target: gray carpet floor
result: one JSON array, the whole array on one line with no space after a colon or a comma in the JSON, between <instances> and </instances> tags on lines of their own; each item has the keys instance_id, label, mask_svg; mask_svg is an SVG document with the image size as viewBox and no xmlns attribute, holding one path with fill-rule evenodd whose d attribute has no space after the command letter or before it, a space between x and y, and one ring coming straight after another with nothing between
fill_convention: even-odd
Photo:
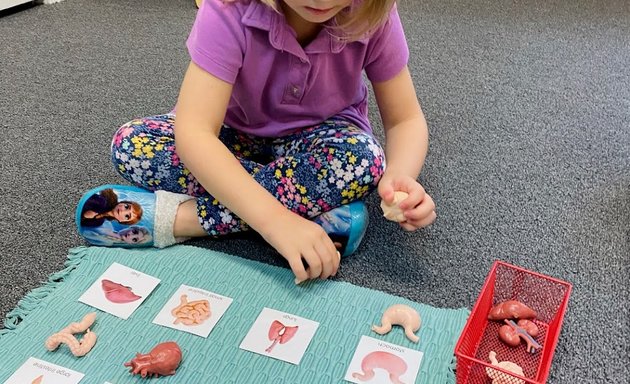
<instances>
[{"instance_id":1,"label":"gray carpet floor","mask_svg":"<svg viewBox=\"0 0 630 384\"><path fill-rule=\"evenodd\" d=\"M630 376L629 233L630 211L630 10L627 0L508 1L401 0L400 9L411 49L410 67L430 128L430 151L421 180L437 202L438 220L428 229L406 234L380 216L376 195L368 200L372 223L358 254L344 261L338 279L442 307L472 307L493 261L499 259L573 283L574 288L550 374L549 383L627 383ZM109 143L116 127L133 118L167 111L173 106L188 58L184 43L196 13L191 0L111 1L68 0L55 5L28 7L0 15L0 267L0 315L5 316L25 294L62 268L68 249L85 244L76 234L73 218L76 203L85 190L101 184L122 182L109 162ZM192 241L188 243L278 265L284 263L254 235L242 235L224 239ZM379 137L382 132L374 107L371 114Z\"/></svg>"}]
</instances>

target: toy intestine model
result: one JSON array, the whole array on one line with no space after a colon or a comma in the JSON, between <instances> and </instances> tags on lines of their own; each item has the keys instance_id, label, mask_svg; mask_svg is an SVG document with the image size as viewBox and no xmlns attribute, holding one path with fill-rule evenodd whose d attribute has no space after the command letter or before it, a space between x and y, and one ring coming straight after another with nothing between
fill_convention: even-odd
<instances>
[{"instance_id":1,"label":"toy intestine model","mask_svg":"<svg viewBox=\"0 0 630 384\"><path fill-rule=\"evenodd\" d=\"M131 367L130 372L133 375L140 374L142 378L149 376L157 377L161 376L174 375L182 359L182 352L177 343L171 341L158 344L147 354L143 354L137 353L135 357L128 362L124 363L124 367Z\"/></svg>"},{"instance_id":2,"label":"toy intestine model","mask_svg":"<svg viewBox=\"0 0 630 384\"><path fill-rule=\"evenodd\" d=\"M74 356L79 357L86 355L93 347L95 345L97 338L96 334L90 331L89 327L93 324L96 318L96 312L92 312L87 314L86 314L80 322L73 322L59 332L52 335L45 341L45 347L51 352L57 349L62 344L66 344ZM73 335L75 334L85 332L85 333L80 341Z\"/></svg>"},{"instance_id":3,"label":"toy intestine model","mask_svg":"<svg viewBox=\"0 0 630 384\"><path fill-rule=\"evenodd\" d=\"M527 352L533 353L542 347L534 338L538 336L539 330L536 324L532 320L538 315L535 311L519 301L513 300L509 300L496 305L489 311L488 320L503 321L507 323L499 329L499 337L503 342L512 347L516 347L521 343L521 339L525 341L527 345ZM517 324L511 319L518 319Z\"/></svg>"},{"instance_id":4,"label":"toy intestine model","mask_svg":"<svg viewBox=\"0 0 630 384\"><path fill-rule=\"evenodd\" d=\"M391 331L393 325L400 325L404 328L405 334L413 343L418 343L419 337L415 335L421 325L421 319L419 313L410 306L402 304L396 304L387 308L383 314L381 321L382 325L380 326L373 325L372 330L380 335L384 335Z\"/></svg>"}]
</instances>

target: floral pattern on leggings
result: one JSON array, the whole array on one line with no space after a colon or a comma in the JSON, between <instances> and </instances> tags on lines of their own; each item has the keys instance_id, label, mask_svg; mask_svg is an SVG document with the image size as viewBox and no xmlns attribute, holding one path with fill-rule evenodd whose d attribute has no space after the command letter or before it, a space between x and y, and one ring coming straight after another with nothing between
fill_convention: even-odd
<instances>
[{"instance_id":1,"label":"floral pattern on leggings","mask_svg":"<svg viewBox=\"0 0 630 384\"><path fill-rule=\"evenodd\" d=\"M374 137L344 120L332 119L319 125L303 129L290 135L278 138L265 138L248 135L226 126L222 128L219 138L236 157L257 182L273 195L286 207L304 217L311 218L337 207L362 198L375 189L384 171L385 162L383 149ZM249 229L244 222L207 192L181 162L175 150L174 129L174 115L166 114L131 121L118 129L112 141L112 160L118 172L130 182L150 190L165 190L197 197L197 209L200 223L210 235L219 235Z\"/></svg>"}]
</instances>

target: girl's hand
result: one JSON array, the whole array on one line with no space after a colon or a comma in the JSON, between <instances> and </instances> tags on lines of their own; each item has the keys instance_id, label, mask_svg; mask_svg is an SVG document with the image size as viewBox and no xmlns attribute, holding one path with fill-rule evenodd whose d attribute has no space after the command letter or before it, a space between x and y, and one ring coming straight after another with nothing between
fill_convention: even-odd
<instances>
[{"instance_id":1,"label":"girl's hand","mask_svg":"<svg viewBox=\"0 0 630 384\"><path fill-rule=\"evenodd\" d=\"M340 263L340 256L333 242L321 226L292 212L288 211L284 215L274 218L273 224L267 226L260 232L264 239L271 245L288 261L291 268L296 277L296 283L315 278L325 279L336 274ZM308 269L304 266L303 259L307 263Z\"/></svg>"},{"instance_id":2,"label":"girl's hand","mask_svg":"<svg viewBox=\"0 0 630 384\"><path fill-rule=\"evenodd\" d=\"M386 171L378 185L378 192L382 200L389 204L393 203L395 191L399 191L406 192L409 196L398 205L402 211L406 220L399 223L404 230L413 231L419 228L423 228L431 224L436 219L435 205L431 197L427 194L422 186L414 179L406 175L388 175Z\"/></svg>"}]
</instances>

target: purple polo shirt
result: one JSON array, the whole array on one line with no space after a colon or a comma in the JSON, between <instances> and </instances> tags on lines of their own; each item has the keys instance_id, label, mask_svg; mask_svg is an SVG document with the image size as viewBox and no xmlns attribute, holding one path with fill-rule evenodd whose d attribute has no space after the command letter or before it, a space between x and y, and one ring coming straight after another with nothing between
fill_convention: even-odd
<instances>
[{"instance_id":1,"label":"purple polo shirt","mask_svg":"<svg viewBox=\"0 0 630 384\"><path fill-rule=\"evenodd\" d=\"M362 78L363 69L371 82L380 82L391 79L406 66L409 53L403 30L396 8L392 10L387 23L368 38L350 43L341 42L324 30L305 47L301 47L292 28L287 24L284 16L256 0L242 0L224 3L220 0L204 0L186 44L192 61L211 74L234 85L224 121L228 126L256 136L275 137L286 135L298 129L315 125L335 116L349 120L365 131L372 132L367 113L368 89Z\"/></svg>"}]
</instances>

